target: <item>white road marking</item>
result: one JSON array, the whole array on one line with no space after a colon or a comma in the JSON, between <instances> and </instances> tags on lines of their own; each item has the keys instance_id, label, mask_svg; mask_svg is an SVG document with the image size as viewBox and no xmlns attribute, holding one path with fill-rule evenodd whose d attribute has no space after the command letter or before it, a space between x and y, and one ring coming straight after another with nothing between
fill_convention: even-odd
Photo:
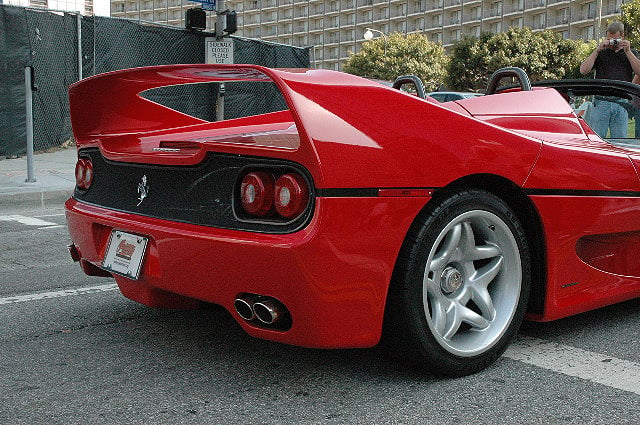
<instances>
[{"instance_id":1,"label":"white road marking","mask_svg":"<svg viewBox=\"0 0 640 425\"><path fill-rule=\"evenodd\" d=\"M66 215L63 213L58 213L56 214L52 214L40 215L34 216L38 218L49 217L57 217Z\"/></svg>"},{"instance_id":2,"label":"white road marking","mask_svg":"<svg viewBox=\"0 0 640 425\"><path fill-rule=\"evenodd\" d=\"M32 217L30 217L19 215L0 215L0 221L13 221L18 222L25 225L34 226L56 226L59 224L51 222Z\"/></svg>"},{"instance_id":3,"label":"white road marking","mask_svg":"<svg viewBox=\"0 0 640 425\"><path fill-rule=\"evenodd\" d=\"M579 378L640 395L640 364L593 352L588 351L565 345L528 337L520 336L507 350L504 355L509 358L559 373Z\"/></svg>"},{"instance_id":4,"label":"white road marking","mask_svg":"<svg viewBox=\"0 0 640 425\"><path fill-rule=\"evenodd\" d=\"M118 289L117 284L107 284L102 285L57 291L37 293L36 294L15 296L10 297L0 298L0 305L34 301L48 299L71 296L82 295L112 291Z\"/></svg>"},{"instance_id":5,"label":"white road marking","mask_svg":"<svg viewBox=\"0 0 640 425\"><path fill-rule=\"evenodd\" d=\"M558 373L590 381L610 387L640 395L640 363L633 362L561 344L524 336L519 336L504 354L505 357ZM103 285L9 297L0 298L0 305L11 304L63 297L107 292L119 289L116 283Z\"/></svg>"},{"instance_id":6,"label":"white road marking","mask_svg":"<svg viewBox=\"0 0 640 425\"><path fill-rule=\"evenodd\" d=\"M55 225L51 226L39 227L38 230L45 230L52 229L68 227L65 225Z\"/></svg>"}]
</instances>

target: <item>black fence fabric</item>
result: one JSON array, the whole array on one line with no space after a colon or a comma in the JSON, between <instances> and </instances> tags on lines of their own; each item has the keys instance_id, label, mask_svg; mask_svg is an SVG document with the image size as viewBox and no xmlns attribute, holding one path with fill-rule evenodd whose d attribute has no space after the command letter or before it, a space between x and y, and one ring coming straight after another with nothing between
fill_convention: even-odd
<instances>
[{"instance_id":1,"label":"black fence fabric","mask_svg":"<svg viewBox=\"0 0 640 425\"><path fill-rule=\"evenodd\" d=\"M59 146L72 137L69 115L68 86L83 77L120 69L143 66L186 63L205 63L205 38L214 36L210 33L147 24L123 19L72 14L4 5L0 5L0 66L3 74L0 80L0 156L18 156L26 153L25 67L32 65L37 89L33 94L34 136L34 150L41 151ZM235 63L248 63L277 68L306 68L310 66L309 49L233 37ZM203 119L216 120L217 83L165 88L149 93L147 97L162 104ZM260 92L264 87L236 83L225 88L225 119L283 109L282 98ZM80 74L78 44L79 39L82 70ZM111 93L96 93L96 96L107 96Z\"/></svg>"}]
</instances>

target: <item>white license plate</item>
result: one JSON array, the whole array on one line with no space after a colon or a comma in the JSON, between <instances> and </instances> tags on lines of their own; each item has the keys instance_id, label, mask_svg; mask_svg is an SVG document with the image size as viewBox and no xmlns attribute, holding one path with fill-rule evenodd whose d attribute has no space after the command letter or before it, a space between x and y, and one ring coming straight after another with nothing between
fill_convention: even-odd
<instances>
[{"instance_id":1,"label":"white license plate","mask_svg":"<svg viewBox=\"0 0 640 425\"><path fill-rule=\"evenodd\" d=\"M132 234L117 230L113 230L110 237L105 256L103 260L102 267L106 270L137 280L139 277L144 256L148 240L148 238Z\"/></svg>"}]
</instances>

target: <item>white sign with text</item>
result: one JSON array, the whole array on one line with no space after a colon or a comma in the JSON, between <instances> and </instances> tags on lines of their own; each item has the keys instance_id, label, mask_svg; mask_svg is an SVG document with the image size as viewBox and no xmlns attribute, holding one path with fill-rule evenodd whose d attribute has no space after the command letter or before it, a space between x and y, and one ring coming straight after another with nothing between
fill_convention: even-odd
<instances>
[{"instance_id":1,"label":"white sign with text","mask_svg":"<svg viewBox=\"0 0 640 425\"><path fill-rule=\"evenodd\" d=\"M213 37L205 37L206 61L207 64L233 64L234 62L233 40L218 40Z\"/></svg>"}]
</instances>

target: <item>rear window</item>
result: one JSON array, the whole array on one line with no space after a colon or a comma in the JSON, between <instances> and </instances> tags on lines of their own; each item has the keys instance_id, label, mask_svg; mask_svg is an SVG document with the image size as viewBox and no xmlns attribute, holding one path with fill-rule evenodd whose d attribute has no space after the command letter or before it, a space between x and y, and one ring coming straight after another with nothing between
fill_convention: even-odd
<instances>
[{"instance_id":1,"label":"rear window","mask_svg":"<svg viewBox=\"0 0 640 425\"><path fill-rule=\"evenodd\" d=\"M185 114L207 121L217 121L218 93L223 94L224 102L224 120L264 114L278 111L289 110L286 103L276 84L270 81L243 81L241 82L209 83L187 84L160 87L144 91L139 95L149 100Z\"/></svg>"}]
</instances>

